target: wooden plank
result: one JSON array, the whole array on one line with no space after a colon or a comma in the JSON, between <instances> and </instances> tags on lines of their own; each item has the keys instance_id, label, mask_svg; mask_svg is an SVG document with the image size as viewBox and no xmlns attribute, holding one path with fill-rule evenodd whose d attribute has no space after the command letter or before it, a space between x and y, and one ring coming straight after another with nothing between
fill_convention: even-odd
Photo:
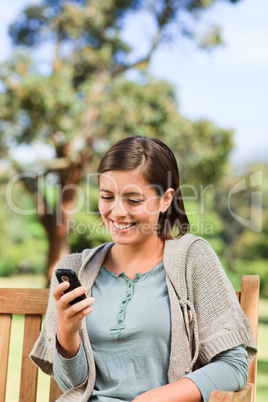
<instances>
[{"instance_id":1,"label":"wooden plank","mask_svg":"<svg viewBox=\"0 0 268 402\"><path fill-rule=\"evenodd\" d=\"M241 300L240 304L248 319L252 327L255 341L257 344L258 328L258 320L259 298L259 275L243 275L241 281Z\"/></svg>"},{"instance_id":2,"label":"wooden plank","mask_svg":"<svg viewBox=\"0 0 268 402\"><path fill-rule=\"evenodd\" d=\"M7 374L8 368L8 361L10 341L11 325L12 319L12 315L8 314L0 314L0 402L4 402L6 393Z\"/></svg>"},{"instance_id":3,"label":"wooden plank","mask_svg":"<svg viewBox=\"0 0 268 402\"><path fill-rule=\"evenodd\" d=\"M233 402L234 394L233 392L219 391L212 391L210 394L208 401L209 402Z\"/></svg>"},{"instance_id":4,"label":"wooden plank","mask_svg":"<svg viewBox=\"0 0 268 402\"><path fill-rule=\"evenodd\" d=\"M254 387L254 385L248 382L242 390L235 393L236 395L237 401L250 402L252 402Z\"/></svg>"},{"instance_id":5,"label":"wooden plank","mask_svg":"<svg viewBox=\"0 0 268 402\"><path fill-rule=\"evenodd\" d=\"M49 402L55 402L62 394L62 392L59 387L56 381L51 377L50 384L50 389Z\"/></svg>"},{"instance_id":6,"label":"wooden plank","mask_svg":"<svg viewBox=\"0 0 268 402\"><path fill-rule=\"evenodd\" d=\"M47 305L49 293L49 289L14 289L0 288L0 313L17 314L45 314L46 312Z\"/></svg>"},{"instance_id":7,"label":"wooden plank","mask_svg":"<svg viewBox=\"0 0 268 402\"><path fill-rule=\"evenodd\" d=\"M241 281L241 306L247 317L253 330L254 338L257 345L258 329L258 320L259 298L259 288L260 280L259 275L243 275ZM254 389L253 395L256 396L256 388L257 366L257 355L254 360L249 364L248 381L249 382L254 384Z\"/></svg>"},{"instance_id":8,"label":"wooden plank","mask_svg":"<svg viewBox=\"0 0 268 402\"><path fill-rule=\"evenodd\" d=\"M210 394L208 402L250 402L252 401L253 391L253 384L248 383L242 390L237 392L217 391L212 391Z\"/></svg>"},{"instance_id":9,"label":"wooden plank","mask_svg":"<svg viewBox=\"0 0 268 402\"><path fill-rule=\"evenodd\" d=\"M23 345L22 364L21 368L20 389L19 402L36 402L37 383L38 369L36 365L30 360L29 355L40 332L42 316L40 315L25 315L25 319L24 336Z\"/></svg>"}]
</instances>

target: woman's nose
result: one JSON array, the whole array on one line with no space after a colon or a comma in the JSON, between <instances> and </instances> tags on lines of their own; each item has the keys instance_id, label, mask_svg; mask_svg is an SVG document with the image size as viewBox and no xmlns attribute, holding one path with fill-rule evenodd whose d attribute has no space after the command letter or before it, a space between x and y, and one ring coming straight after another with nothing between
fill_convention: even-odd
<instances>
[{"instance_id":1,"label":"woman's nose","mask_svg":"<svg viewBox=\"0 0 268 402\"><path fill-rule=\"evenodd\" d=\"M127 215L127 211L124 205L122 200L118 199L116 199L113 208L113 215L118 218L119 217L125 217Z\"/></svg>"}]
</instances>

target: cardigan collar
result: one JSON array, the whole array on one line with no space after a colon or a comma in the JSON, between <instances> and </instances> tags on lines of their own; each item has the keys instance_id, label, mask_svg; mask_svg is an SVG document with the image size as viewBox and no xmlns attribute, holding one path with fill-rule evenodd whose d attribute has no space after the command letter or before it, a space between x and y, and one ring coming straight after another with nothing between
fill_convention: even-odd
<instances>
[{"instance_id":1,"label":"cardigan collar","mask_svg":"<svg viewBox=\"0 0 268 402\"><path fill-rule=\"evenodd\" d=\"M82 256L82 265L80 270L78 276L81 281L88 290L87 295L90 296L92 287L100 270L104 260L107 254L110 249L114 244L114 242L108 242L101 245L92 249L87 249L83 251Z\"/></svg>"}]
</instances>

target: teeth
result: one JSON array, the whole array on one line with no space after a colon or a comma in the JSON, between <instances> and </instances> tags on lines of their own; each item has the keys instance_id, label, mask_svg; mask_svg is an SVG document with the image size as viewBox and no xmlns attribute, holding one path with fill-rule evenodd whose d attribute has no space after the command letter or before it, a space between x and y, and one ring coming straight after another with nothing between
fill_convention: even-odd
<instances>
[{"instance_id":1,"label":"teeth","mask_svg":"<svg viewBox=\"0 0 268 402\"><path fill-rule=\"evenodd\" d=\"M114 221L113 222L113 223L116 228L121 230L122 229L126 229L130 228L133 224L120 224Z\"/></svg>"}]
</instances>

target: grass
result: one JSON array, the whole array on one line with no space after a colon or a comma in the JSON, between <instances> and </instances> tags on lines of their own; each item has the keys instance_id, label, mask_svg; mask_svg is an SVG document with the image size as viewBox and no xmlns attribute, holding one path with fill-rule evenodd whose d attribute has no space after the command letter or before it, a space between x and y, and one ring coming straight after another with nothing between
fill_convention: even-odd
<instances>
[{"instance_id":1,"label":"grass","mask_svg":"<svg viewBox=\"0 0 268 402\"><path fill-rule=\"evenodd\" d=\"M44 276L42 275L15 275L11 277L0 277L0 288L42 288L46 286L46 280Z\"/></svg>"},{"instance_id":2,"label":"grass","mask_svg":"<svg viewBox=\"0 0 268 402\"><path fill-rule=\"evenodd\" d=\"M258 358L257 392L256 402L267 402L268 398L268 321L268 299L260 299L259 318L258 349L259 349ZM19 384L20 370L22 350L23 320L21 316L14 316L12 326L8 374L7 393L6 402L18 402ZM11 278L0 278L0 287L29 288L33 288L44 287L45 282L45 278L41 276L16 276ZM41 402L48 401L49 377L44 374L39 369L38 389L37 402Z\"/></svg>"}]
</instances>

